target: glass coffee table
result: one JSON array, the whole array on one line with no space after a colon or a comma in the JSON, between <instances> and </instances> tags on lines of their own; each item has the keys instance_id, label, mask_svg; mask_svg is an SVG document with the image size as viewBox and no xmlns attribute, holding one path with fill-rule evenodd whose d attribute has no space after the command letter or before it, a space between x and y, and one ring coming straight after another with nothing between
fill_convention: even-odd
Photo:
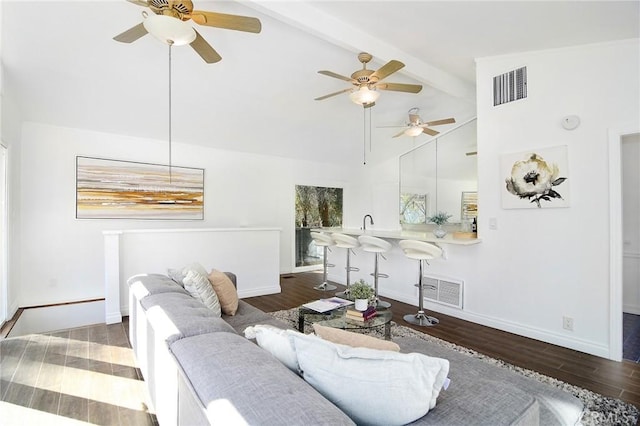
<instances>
[{"instance_id":1,"label":"glass coffee table","mask_svg":"<svg viewBox=\"0 0 640 426\"><path fill-rule=\"evenodd\" d=\"M298 330L304 333L304 328L305 324L310 325L317 323L324 326L346 330L354 331L381 328L384 327L384 336L385 340L391 340L391 327L392 311L389 309L379 308L375 317L369 320L363 322L346 318L346 307L338 308L322 313L300 305L298 309Z\"/></svg>"}]
</instances>

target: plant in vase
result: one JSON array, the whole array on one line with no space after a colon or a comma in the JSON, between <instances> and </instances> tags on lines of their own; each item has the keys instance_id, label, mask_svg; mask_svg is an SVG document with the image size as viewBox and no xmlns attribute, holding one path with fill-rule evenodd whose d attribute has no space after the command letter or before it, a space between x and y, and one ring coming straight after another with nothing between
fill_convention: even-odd
<instances>
[{"instance_id":1,"label":"plant in vase","mask_svg":"<svg viewBox=\"0 0 640 426\"><path fill-rule=\"evenodd\" d=\"M350 297L355 300L355 309L360 311L364 311L368 308L369 302L374 295L374 291L372 287L367 284L364 280L361 279L356 282L350 286Z\"/></svg>"},{"instance_id":2,"label":"plant in vase","mask_svg":"<svg viewBox=\"0 0 640 426\"><path fill-rule=\"evenodd\" d=\"M438 212L432 216L427 218L428 221L433 223L437 225L437 228L433 230L434 235L438 238L443 238L447 234L446 230L442 228L442 225L448 223L448 219L453 216L443 211Z\"/></svg>"}]
</instances>

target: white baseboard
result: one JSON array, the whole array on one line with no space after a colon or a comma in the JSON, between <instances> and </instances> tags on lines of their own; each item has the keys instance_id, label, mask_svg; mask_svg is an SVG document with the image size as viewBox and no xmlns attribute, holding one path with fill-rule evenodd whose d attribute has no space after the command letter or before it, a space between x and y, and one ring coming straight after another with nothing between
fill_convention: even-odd
<instances>
[{"instance_id":1,"label":"white baseboard","mask_svg":"<svg viewBox=\"0 0 640 426\"><path fill-rule=\"evenodd\" d=\"M505 331L522 336L527 337L568 348L609 359L610 354L609 347L605 345L582 339L559 334L546 330L501 319L454 308L449 308L447 306L425 300L424 305L425 309L493 328ZM382 296L388 297L417 307L418 302L417 298L409 297L405 294L390 292L381 292Z\"/></svg>"},{"instance_id":2,"label":"white baseboard","mask_svg":"<svg viewBox=\"0 0 640 426\"><path fill-rule=\"evenodd\" d=\"M271 286L254 288L250 290L238 290L238 297L242 299L243 298L253 297L266 295L273 294L277 294L281 292L281 288L279 284Z\"/></svg>"},{"instance_id":3,"label":"white baseboard","mask_svg":"<svg viewBox=\"0 0 640 426\"><path fill-rule=\"evenodd\" d=\"M121 323L122 321L122 316L121 312L113 312L109 313L106 313L105 318L105 322L106 324L110 324Z\"/></svg>"}]
</instances>

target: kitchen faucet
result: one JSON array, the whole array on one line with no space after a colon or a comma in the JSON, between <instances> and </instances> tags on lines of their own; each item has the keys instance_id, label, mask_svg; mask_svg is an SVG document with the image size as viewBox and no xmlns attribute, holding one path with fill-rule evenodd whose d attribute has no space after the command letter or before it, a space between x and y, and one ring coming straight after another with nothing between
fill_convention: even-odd
<instances>
[{"instance_id":1,"label":"kitchen faucet","mask_svg":"<svg viewBox=\"0 0 640 426\"><path fill-rule=\"evenodd\" d=\"M363 231L366 231L366 218L368 217L370 220L370 224L373 225L374 223L374 222L371 215L370 214L366 214L363 219L363 225L362 227Z\"/></svg>"}]
</instances>

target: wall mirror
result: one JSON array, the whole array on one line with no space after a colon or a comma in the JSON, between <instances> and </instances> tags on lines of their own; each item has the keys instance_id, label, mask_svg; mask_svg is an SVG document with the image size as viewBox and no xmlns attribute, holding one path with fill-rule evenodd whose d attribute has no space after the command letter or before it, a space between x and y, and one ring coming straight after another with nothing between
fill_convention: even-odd
<instances>
[{"instance_id":1,"label":"wall mirror","mask_svg":"<svg viewBox=\"0 0 640 426\"><path fill-rule=\"evenodd\" d=\"M400 156L400 222L403 228L413 228L428 224L427 218L440 210L452 215L449 223L460 223L464 220L471 220L477 213L477 153L476 118Z\"/></svg>"}]
</instances>

